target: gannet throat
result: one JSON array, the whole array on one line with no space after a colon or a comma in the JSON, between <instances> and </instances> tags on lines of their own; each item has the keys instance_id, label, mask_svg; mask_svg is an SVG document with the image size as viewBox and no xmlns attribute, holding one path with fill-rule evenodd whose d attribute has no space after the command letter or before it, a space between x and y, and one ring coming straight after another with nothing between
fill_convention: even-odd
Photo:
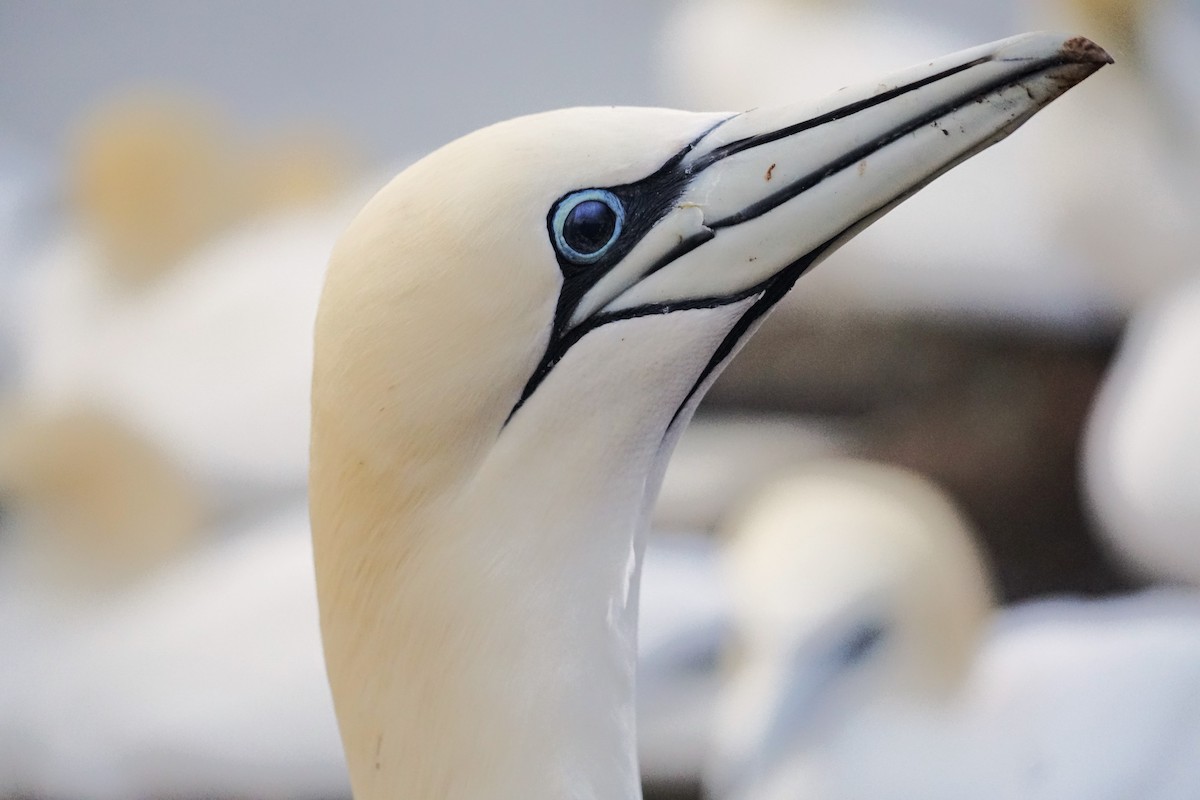
<instances>
[{"instance_id":1,"label":"gannet throat","mask_svg":"<svg viewBox=\"0 0 1200 800\"><path fill-rule=\"evenodd\" d=\"M359 800L394 798L631 798L639 793L633 710L638 581L643 534L671 448L708 386L765 314L805 271L874 219L940 173L1003 136L1109 59L1087 40L1037 33L938 60L818 103L719 115L630 108L572 108L499 123L451 143L405 170L367 205L334 249L316 326L310 499L325 655L355 793Z\"/></svg>"}]
</instances>

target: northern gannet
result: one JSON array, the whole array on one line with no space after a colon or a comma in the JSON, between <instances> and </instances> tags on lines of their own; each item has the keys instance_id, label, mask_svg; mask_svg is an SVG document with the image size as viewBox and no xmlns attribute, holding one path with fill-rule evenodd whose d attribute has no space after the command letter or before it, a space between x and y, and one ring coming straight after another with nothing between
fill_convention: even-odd
<instances>
[{"instance_id":1,"label":"northern gannet","mask_svg":"<svg viewBox=\"0 0 1200 800\"><path fill-rule=\"evenodd\" d=\"M145 285L171 269L178 260L242 218L246 204L240 190L243 184L232 156L235 146L227 125L215 108L176 95L137 93L102 103L75 123L66 159L64 199L71 214L70 226L100 271L111 277L116 285L126 287Z\"/></svg>"},{"instance_id":2,"label":"northern gannet","mask_svg":"<svg viewBox=\"0 0 1200 800\"><path fill-rule=\"evenodd\" d=\"M1159 591L1103 600L1055 599L1031 601L993 613L991 580L967 524L944 493L916 474L875 462L836 461L815 465L770 485L733 526L725 567L734 620L728 663L728 682L718 703L713 752L706 781L711 796L720 800L839 800L1041 798L1072 800L1193 798L1200 790L1200 595Z\"/></svg>"},{"instance_id":3,"label":"northern gannet","mask_svg":"<svg viewBox=\"0 0 1200 800\"><path fill-rule=\"evenodd\" d=\"M356 798L631 798L639 796L633 705L640 552L646 523L671 448L716 373L804 271L934 177L1011 132L1041 107L1112 59L1087 39L1033 33L939 59L816 103L720 114L625 108L580 108L530 116L491 126L445 146L398 175L353 221L333 252L315 330L310 501L323 640L333 696Z\"/></svg>"}]
</instances>

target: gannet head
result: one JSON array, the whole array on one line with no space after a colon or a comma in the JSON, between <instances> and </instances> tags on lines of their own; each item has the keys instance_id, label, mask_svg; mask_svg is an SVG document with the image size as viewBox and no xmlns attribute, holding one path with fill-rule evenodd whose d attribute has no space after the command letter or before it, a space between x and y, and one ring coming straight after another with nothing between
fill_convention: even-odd
<instances>
[{"instance_id":1,"label":"gannet head","mask_svg":"<svg viewBox=\"0 0 1200 800\"><path fill-rule=\"evenodd\" d=\"M737 635L719 708L710 784L722 797L761 796L747 787L771 782L781 763L838 740L839 726L889 704L926 710L931 716L963 683L993 609L991 580L969 525L944 492L919 475L880 463L837 460L816 463L771 485L752 501L731 527L733 535L724 558Z\"/></svg>"},{"instance_id":2,"label":"gannet head","mask_svg":"<svg viewBox=\"0 0 1200 800\"><path fill-rule=\"evenodd\" d=\"M380 192L351 225L333 253L316 329L311 504L327 660L356 794L418 796L547 796L633 796L638 789L631 731L639 539L671 445L710 382L769 310L805 270L940 173L1007 134L1045 104L1109 60L1088 41L1039 33L943 58L819 102L722 115L625 108L571 109L506 121L464 137L416 163ZM464 768L463 753L486 754Z\"/></svg>"}]
</instances>

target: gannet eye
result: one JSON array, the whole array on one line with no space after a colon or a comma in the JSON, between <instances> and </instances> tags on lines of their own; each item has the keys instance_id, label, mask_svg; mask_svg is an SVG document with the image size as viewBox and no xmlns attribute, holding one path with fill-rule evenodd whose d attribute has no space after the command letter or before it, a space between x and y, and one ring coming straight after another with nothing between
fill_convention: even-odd
<instances>
[{"instance_id":1,"label":"gannet eye","mask_svg":"<svg viewBox=\"0 0 1200 800\"><path fill-rule=\"evenodd\" d=\"M552 227L556 248L563 258L575 264L590 264L601 258L619 237L624 220L624 210L620 200L609 191L597 189L589 189L576 192L560 200L553 216Z\"/></svg>"}]
</instances>

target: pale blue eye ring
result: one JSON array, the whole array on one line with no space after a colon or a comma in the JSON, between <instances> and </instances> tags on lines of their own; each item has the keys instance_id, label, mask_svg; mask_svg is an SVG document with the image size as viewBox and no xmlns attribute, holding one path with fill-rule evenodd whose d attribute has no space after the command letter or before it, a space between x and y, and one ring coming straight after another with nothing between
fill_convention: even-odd
<instances>
[{"instance_id":1,"label":"pale blue eye ring","mask_svg":"<svg viewBox=\"0 0 1200 800\"><path fill-rule=\"evenodd\" d=\"M552 218L552 231L556 248L565 259L575 264L589 264L597 261L604 256L618 239L624 224L624 208L620 200L611 192L601 189L589 189L576 192L559 201Z\"/></svg>"}]
</instances>

